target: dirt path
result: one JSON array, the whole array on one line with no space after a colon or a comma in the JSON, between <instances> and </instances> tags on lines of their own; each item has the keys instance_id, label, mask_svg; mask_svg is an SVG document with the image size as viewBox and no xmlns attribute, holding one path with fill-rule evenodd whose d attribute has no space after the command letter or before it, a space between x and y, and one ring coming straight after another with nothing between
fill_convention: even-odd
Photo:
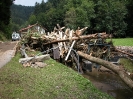
<instances>
[{"instance_id":1,"label":"dirt path","mask_svg":"<svg viewBox=\"0 0 133 99\"><path fill-rule=\"evenodd\" d=\"M0 68L4 66L7 62L9 62L14 55L15 53L15 47L18 42L14 41L16 42L0 42Z\"/></svg>"}]
</instances>

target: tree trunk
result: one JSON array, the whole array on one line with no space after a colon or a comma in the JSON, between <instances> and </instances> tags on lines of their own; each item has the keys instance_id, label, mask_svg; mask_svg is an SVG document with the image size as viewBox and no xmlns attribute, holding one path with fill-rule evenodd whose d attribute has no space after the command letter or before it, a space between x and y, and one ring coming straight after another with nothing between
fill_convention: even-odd
<instances>
[{"instance_id":1,"label":"tree trunk","mask_svg":"<svg viewBox=\"0 0 133 99\"><path fill-rule=\"evenodd\" d=\"M80 51L77 52L79 55L80 56L90 61L101 65L111 70L117 74L118 74L118 76L130 87L133 91L133 82L124 71L120 70L118 66L114 64L104 60L97 58L91 56Z\"/></svg>"},{"instance_id":2,"label":"tree trunk","mask_svg":"<svg viewBox=\"0 0 133 99\"><path fill-rule=\"evenodd\" d=\"M70 39L68 38L66 39L54 40L47 43L43 43L43 45L45 45L59 42L64 42L72 40L86 39L97 39L98 37L97 32L96 34L86 35L81 36L77 37L73 37ZM105 38L109 37L109 35L104 33L99 33L101 34L101 38Z\"/></svg>"}]
</instances>

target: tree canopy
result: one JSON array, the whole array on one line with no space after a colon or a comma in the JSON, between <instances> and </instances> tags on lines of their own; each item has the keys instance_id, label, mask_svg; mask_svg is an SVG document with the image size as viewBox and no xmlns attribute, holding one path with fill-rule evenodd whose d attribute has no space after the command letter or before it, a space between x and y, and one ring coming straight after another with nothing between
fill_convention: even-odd
<instances>
[{"instance_id":1,"label":"tree canopy","mask_svg":"<svg viewBox=\"0 0 133 99\"><path fill-rule=\"evenodd\" d=\"M27 21L29 20L29 17L33 17L30 15L33 13L34 9L35 8L31 6L27 6L17 5L13 4L11 7L11 20L10 20L12 28L12 31L16 31L24 26L26 25L24 24L28 25ZM31 21L35 20L32 18L33 19L29 21ZM33 23L32 21L31 23Z\"/></svg>"},{"instance_id":2,"label":"tree canopy","mask_svg":"<svg viewBox=\"0 0 133 99\"><path fill-rule=\"evenodd\" d=\"M11 4L12 6L13 0L1 0L0 3L0 11L1 9L0 14L0 31L1 31L7 34L10 32L10 26L9 26L11 14L10 9Z\"/></svg>"},{"instance_id":3,"label":"tree canopy","mask_svg":"<svg viewBox=\"0 0 133 99\"><path fill-rule=\"evenodd\" d=\"M47 28L48 31L52 31L52 29L57 25L55 24L60 24L61 26L65 26L69 28L77 29L78 27L82 27L80 28L87 26L88 28L88 33L103 32L111 33L114 34L115 37L120 37L133 36L132 30L133 26L133 22L132 16L133 16L131 8L132 10L133 6L133 1L131 0L125 1L127 0L48 0L47 2L43 2L45 1L43 0L42 1L41 3L36 2L34 8L35 9L31 8L31 11L29 7L27 10L23 10L25 9L25 7L20 6L22 7L23 11L28 11L27 12L27 14L23 12L23 15L19 14L21 16L17 18L13 17L12 18L13 22L15 23L19 22L19 24L23 24L24 20L26 23L27 24L33 24L37 22L39 23L46 28ZM26 15L26 17L20 18L24 15ZM13 12L15 10L14 8ZM22 18L23 20L23 21L22 23Z\"/></svg>"}]
</instances>

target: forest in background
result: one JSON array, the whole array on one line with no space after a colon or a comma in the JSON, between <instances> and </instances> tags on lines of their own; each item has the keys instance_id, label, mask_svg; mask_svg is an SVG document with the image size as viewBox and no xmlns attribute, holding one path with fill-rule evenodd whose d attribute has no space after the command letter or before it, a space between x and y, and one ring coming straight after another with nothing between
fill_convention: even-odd
<instances>
[{"instance_id":1,"label":"forest in background","mask_svg":"<svg viewBox=\"0 0 133 99\"><path fill-rule=\"evenodd\" d=\"M31 24L35 24L37 22L47 29L48 31L52 31L56 24L60 24L60 26L64 26L73 29L77 29L78 27L82 28L87 26L88 28L87 33L91 33L102 32L112 33L116 37L133 37L133 29L132 31L133 25L133 21L132 17L133 17L132 11L133 5L133 1L131 0L82 0L47 0L47 2L44 2L44 0L42 0L41 4L36 2L34 7L30 7L18 5L10 4L8 8L9 9L10 7L11 15L10 13L6 13L5 10L2 10L5 12L1 12L8 14L7 18L9 23L8 25L11 31L17 31L21 28ZM0 7L2 5L3 7L3 3L0 3ZM6 19L2 19L0 16L0 20L4 20ZM5 2L4 0L0 2ZM5 7L2 8L5 9L7 7L3 8ZM10 14L10 20L9 18L8 20ZM4 31L4 33L8 33L6 32Z\"/></svg>"},{"instance_id":2,"label":"forest in background","mask_svg":"<svg viewBox=\"0 0 133 99\"><path fill-rule=\"evenodd\" d=\"M10 8L11 4L12 6L13 0L0 0L0 34L5 36L5 37L9 38L10 32L11 32L10 19L11 15ZM0 38L1 40L1 35Z\"/></svg>"},{"instance_id":3,"label":"forest in background","mask_svg":"<svg viewBox=\"0 0 133 99\"><path fill-rule=\"evenodd\" d=\"M11 20L10 20L12 31L17 31L22 28L24 27L28 27L26 26L30 23L27 22L30 16L34 11L34 7L30 6L26 6L18 5L13 4L11 7Z\"/></svg>"}]
</instances>

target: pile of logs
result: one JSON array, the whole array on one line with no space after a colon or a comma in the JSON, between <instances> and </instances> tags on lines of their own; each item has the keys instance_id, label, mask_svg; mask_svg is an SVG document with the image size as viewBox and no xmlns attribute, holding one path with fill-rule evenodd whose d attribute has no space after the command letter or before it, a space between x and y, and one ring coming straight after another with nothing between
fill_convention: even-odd
<instances>
[{"instance_id":1,"label":"pile of logs","mask_svg":"<svg viewBox=\"0 0 133 99\"><path fill-rule=\"evenodd\" d=\"M90 41L90 40L94 39L98 39L98 35L100 34L100 35L103 40L110 37L110 35L105 33L106 32L102 33L98 33L86 35L84 33L87 29L87 27L80 29L79 27L76 31L72 30L68 29L70 28L65 29L65 27L60 27L58 23L57 26L58 27L55 27L53 31L50 34L49 32L46 34L40 35L36 37L33 32L29 32L22 40L22 41L23 44L31 48L33 48L38 49L42 51L47 50L55 47L59 48L54 50L56 52L57 52L56 55L52 55L56 57L53 59L64 58L65 56L65 60L66 62L69 57L70 53L72 49L77 50L82 50L83 52L87 52L88 50L88 44ZM57 53L58 53L60 54L57 55ZM27 41L25 42L23 42L23 41Z\"/></svg>"},{"instance_id":2,"label":"pile of logs","mask_svg":"<svg viewBox=\"0 0 133 99\"><path fill-rule=\"evenodd\" d=\"M46 66L48 64L44 63L45 60L50 59L50 55L49 54L37 56L31 57L29 57L26 53L25 49L21 48L20 47L21 53L21 55L25 58L21 58L19 59L19 63L20 63L25 67L29 67L29 66L33 67L37 68L35 67L40 67L41 68Z\"/></svg>"},{"instance_id":3,"label":"pile of logs","mask_svg":"<svg viewBox=\"0 0 133 99\"><path fill-rule=\"evenodd\" d=\"M21 52L22 54L25 58L20 59L19 62L23 64L23 66L34 66L38 64L38 62L42 62L46 59L49 59L51 55L47 53L52 52L52 57L57 60L62 59L66 62L69 61L75 62L78 66L78 67L82 72L82 68L79 65L79 60L80 60L78 56L79 56L90 61L100 64L113 71L120 76L125 83L131 88L133 88L133 82L125 73L121 71L117 68L119 66L116 66L113 64L104 60L102 60L104 55L109 57L108 48L105 46L101 47L97 47L97 43L101 42L106 45L109 44L113 44L109 42L108 44L106 41L106 39L111 37L111 35L104 33L106 32L86 35L85 32L87 29L87 27L80 29L79 27L76 31L68 29L70 28L65 29L65 27L60 27L58 23L57 25L51 33L41 34L36 36L33 32L30 32L28 33L22 38L21 43L30 49L31 49L35 48L41 50L43 55L45 52L45 55L37 56L39 55L37 55L33 57L28 57L24 49L21 48ZM92 44L94 45L92 49L88 52L88 44ZM115 48L113 48L117 51L123 53ZM46 65L41 63L41 66L43 67L42 65ZM73 53L76 52L77 54ZM129 53L124 53L127 54ZM131 53L130 55L132 55ZM95 58L96 57L98 58Z\"/></svg>"}]
</instances>

